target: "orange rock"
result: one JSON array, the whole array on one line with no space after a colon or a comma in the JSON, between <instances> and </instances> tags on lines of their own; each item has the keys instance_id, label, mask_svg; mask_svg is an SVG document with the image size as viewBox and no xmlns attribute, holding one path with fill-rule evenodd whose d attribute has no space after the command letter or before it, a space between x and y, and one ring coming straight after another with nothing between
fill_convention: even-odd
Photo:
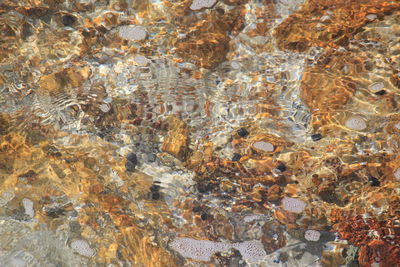
<instances>
[{"instance_id":1,"label":"orange rock","mask_svg":"<svg viewBox=\"0 0 400 267\"><path fill-rule=\"evenodd\" d=\"M186 123L185 123L176 117L171 116L167 119L168 129L168 135L164 141L161 149L166 152L172 155L181 160L185 160L188 152L188 147L189 141L188 134L189 134Z\"/></svg>"},{"instance_id":2,"label":"orange rock","mask_svg":"<svg viewBox=\"0 0 400 267\"><path fill-rule=\"evenodd\" d=\"M230 40L229 33L240 30L243 24L242 20L241 8L235 8L221 16L214 10L202 20L195 22L189 25L183 25L187 28L191 29L185 39L177 41L175 45L177 53L183 58L188 61L205 68L213 68L226 59L226 55L229 50L229 44Z\"/></svg>"}]
</instances>

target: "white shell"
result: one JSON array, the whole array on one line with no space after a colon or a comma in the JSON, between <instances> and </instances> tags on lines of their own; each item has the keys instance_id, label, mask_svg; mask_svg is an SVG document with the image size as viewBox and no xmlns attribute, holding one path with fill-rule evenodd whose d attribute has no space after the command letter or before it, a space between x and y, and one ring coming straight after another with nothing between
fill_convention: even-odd
<instances>
[{"instance_id":1,"label":"white shell","mask_svg":"<svg viewBox=\"0 0 400 267\"><path fill-rule=\"evenodd\" d=\"M90 257L94 256L95 254L95 252L85 240L75 240L71 242L71 247L74 251L83 256Z\"/></svg>"},{"instance_id":2,"label":"white shell","mask_svg":"<svg viewBox=\"0 0 400 267\"><path fill-rule=\"evenodd\" d=\"M294 198L289 197L285 197L282 201L283 208L284 210L296 213L300 213L305 209L306 205L306 203L301 200Z\"/></svg>"},{"instance_id":3,"label":"white shell","mask_svg":"<svg viewBox=\"0 0 400 267\"><path fill-rule=\"evenodd\" d=\"M199 10L203 8L209 8L213 6L215 4L216 0L193 0L192 5L191 4L190 9L195 10Z\"/></svg>"},{"instance_id":4,"label":"white shell","mask_svg":"<svg viewBox=\"0 0 400 267\"><path fill-rule=\"evenodd\" d=\"M306 231L304 236L306 240L311 241L315 241L315 242L319 240L320 238L320 232L319 232L315 230L308 230Z\"/></svg>"}]
</instances>

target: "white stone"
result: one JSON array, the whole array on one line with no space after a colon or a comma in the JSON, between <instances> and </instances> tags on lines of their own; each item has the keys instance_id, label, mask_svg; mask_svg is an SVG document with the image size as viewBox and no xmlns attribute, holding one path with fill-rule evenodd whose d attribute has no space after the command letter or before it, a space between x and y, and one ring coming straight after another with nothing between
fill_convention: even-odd
<instances>
[{"instance_id":1,"label":"white stone","mask_svg":"<svg viewBox=\"0 0 400 267\"><path fill-rule=\"evenodd\" d=\"M140 55L136 55L134 59L135 62L140 65L146 65L151 61L148 59L144 56Z\"/></svg>"},{"instance_id":2,"label":"white stone","mask_svg":"<svg viewBox=\"0 0 400 267\"><path fill-rule=\"evenodd\" d=\"M306 205L306 203L301 200L294 198L289 197L285 197L282 201L283 208L284 210L296 213L300 213L305 209Z\"/></svg>"},{"instance_id":3,"label":"white stone","mask_svg":"<svg viewBox=\"0 0 400 267\"><path fill-rule=\"evenodd\" d=\"M34 214L33 203L30 199L24 198L22 201L23 206L25 211L25 214L31 217L34 217Z\"/></svg>"},{"instance_id":4,"label":"white stone","mask_svg":"<svg viewBox=\"0 0 400 267\"><path fill-rule=\"evenodd\" d=\"M367 128L367 125L365 121L362 117L357 116L353 116L346 120L345 125L348 128L359 131L363 130Z\"/></svg>"},{"instance_id":5,"label":"white stone","mask_svg":"<svg viewBox=\"0 0 400 267\"><path fill-rule=\"evenodd\" d=\"M400 168L397 168L395 172L394 171L394 176L396 179L396 180L400 181Z\"/></svg>"},{"instance_id":6,"label":"white stone","mask_svg":"<svg viewBox=\"0 0 400 267\"><path fill-rule=\"evenodd\" d=\"M119 36L124 39L135 41L146 39L147 33L144 27L142 26L130 25L127 25L119 27Z\"/></svg>"},{"instance_id":7,"label":"white stone","mask_svg":"<svg viewBox=\"0 0 400 267\"><path fill-rule=\"evenodd\" d=\"M400 130L400 122L399 122L395 124L394 127Z\"/></svg>"},{"instance_id":8,"label":"white stone","mask_svg":"<svg viewBox=\"0 0 400 267\"><path fill-rule=\"evenodd\" d=\"M315 242L319 240L320 238L320 232L315 230L308 230L306 231L304 236L306 240L311 241L315 241Z\"/></svg>"},{"instance_id":9,"label":"white stone","mask_svg":"<svg viewBox=\"0 0 400 267\"><path fill-rule=\"evenodd\" d=\"M95 255L95 252L85 240L75 240L71 242L71 247L74 251L83 256L87 257L91 257Z\"/></svg>"},{"instance_id":10,"label":"white stone","mask_svg":"<svg viewBox=\"0 0 400 267\"><path fill-rule=\"evenodd\" d=\"M377 15L373 14L369 14L365 17L370 21L372 21L376 19L377 17Z\"/></svg>"},{"instance_id":11,"label":"white stone","mask_svg":"<svg viewBox=\"0 0 400 267\"><path fill-rule=\"evenodd\" d=\"M113 98L112 100L112 97L107 97L103 99L104 104L105 103L109 103L108 104L112 102Z\"/></svg>"},{"instance_id":12,"label":"white stone","mask_svg":"<svg viewBox=\"0 0 400 267\"><path fill-rule=\"evenodd\" d=\"M262 219L263 217L262 215L254 214L252 215L248 215L243 218L244 221L247 222L251 222L253 221Z\"/></svg>"},{"instance_id":13,"label":"white stone","mask_svg":"<svg viewBox=\"0 0 400 267\"><path fill-rule=\"evenodd\" d=\"M99 106L101 111L105 113L109 111L111 109L110 105L106 104L102 104Z\"/></svg>"},{"instance_id":14,"label":"white stone","mask_svg":"<svg viewBox=\"0 0 400 267\"><path fill-rule=\"evenodd\" d=\"M230 62L232 63L230 64L232 68L236 70L240 69L240 63L233 61L234 62Z\"/></svg>"},{"instance_id":15,"label":"white stone","mask_svg":"<svg viewBox=\"0 0 400 267\"><path fill-rule=\"evenodd\" d=\"M331 16L325 15L321 17L320 20L321 21L323 22L328 20L331 18L329 17Z\"/></svg>"},{"instance_id":16,"label":"white stone","mask_svg":"<svg viewBox=\"0 0 400 267\"><path fill-rule=\"evenodd\" d=\"M213 6L215 4L216 0L193 0L192 5L191 4L190 9L195 10L199 10L203 8L209 8Z\"/></svg>"},{"instance_id":17,"label":"white stone","mask_svg":"<svg viewBox=\"0 0 400 267\"><path fill-rule=\"evenodd\" d=\"M271 143L263 141L258 141L253 144L253 146L254 148L265 151L266 152L272 152L274 151L274 147Z\"/></svg>"},{"instance_id":18,"label":"white stone","mask_svg":"<svg viewBox=\"0 0 400 267\"><path fill-rule=\"evenodd\" d=\"M384 84L382 82L378 82L373 84L370 86L370 89L375 92L382 90L384 88Z\"/></svg>"}]
</instances>

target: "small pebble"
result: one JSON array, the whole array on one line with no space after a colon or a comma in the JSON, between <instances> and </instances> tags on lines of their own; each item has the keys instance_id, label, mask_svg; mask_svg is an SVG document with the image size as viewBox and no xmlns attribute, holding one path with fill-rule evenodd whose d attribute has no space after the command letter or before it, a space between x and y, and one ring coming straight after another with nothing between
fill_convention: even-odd
<instances>
[{"instance_id":1,"label":"small pebble","mask_svg":"<svg viewBox=\"0 0 400 267\"><path fill-rule=\"evenodd\" d=\"M75 17L71 15L64 15L63 17L62 15L61 21L64 26L72 26L76 21L76 17Z\"/></svg>"},{"instance_id":2,"label":"small pebble","mask_svg":"<svg viewBox=\"0 0 400 267\"><path fill-rule=\"evenodd\" d=\"M193 208L192 211L196 213L201 211L201 207L199 206L197 206Z\"/></svg>"},{"instance_id":3,"label":"small pebble","mask_svg":"<svg viewBox=\"0 0 400 267\"><path fill-rule=\"evenodd\" d=\"M138 163L137 155L133 153L129 153L126 157L128 161L132 162L134 165L137 165Z\"/></svg>"},{"instance_id":4,"label":"small pebble","mask_svg":"<svg viewBox=\"0 0 400 267\"><path fill-rule=\"evenodd\" d=\"M127 161L125 165L126 170L130 172L133 172L135 169L136 165L130 161Z\"/></svg>"},{"instance_id":5,"label":"small pebble","mask_svg":"<svg viewBox=\"0 0 400 267\"><path fill-rule=\"evenodd\" d=\"M152 200L156 200L160 199L161 195L162 194L158 191L161 189L161 186L157 184L154 184L150 187L151 195Z\"/></svg>"},{"instance_id":6,"label":"small pebble","mask_svg":"<svg viewBox=\"0 0 400 267\"><path fill-rule=\"evenodd\" d=\"M161 196L159 192L153 192L152 194L152 198L153 200L157 200L160 199Z\"/></svg>"},{"instance_id":7,"label":"small pebble","mask_svg":"<svg viewBox=\"0 0 400 267\"><path fill-rule=\"evenodd\" d=\"M150 187L150 191L153 192L157 192L161 189L160 185L156 184L154 184Z\"/></svg>"},{"instance_id":8,"label":"small pebble","mask_svg":"<svg viewBox=\"0 0 400 267\"><path fill-rule=\"evenodd\" d=\"M360 131L366 129L367 127L365 120L362 117L356 116L352 117L350 117L350 118L346 120L345 125L346 127L351 129Z\"/></svg>"},{"instance_id":9,"label":"small pebble","mask_svg":"<svg viewBox=\"0 0 400 267\"><path fill-rule=\"evenodd\" d=\"M263 141L259 141L253 144L254 149L255 148L261 150L265 152L272 152L274 151L274 147L271 143Z\"/></svg>"},{"instance_id":10,"label":"small pebble","mask_svg":"<svg viewBox=\"0 0 400 267\"><path fill-rule=\"evenodd\" d=\"M34 217L34 214L33 203L30 199L24 198L22 201L23 206L25 210L25 214L31 217Z\"/></svg>"},{"instance_id":11,"label":"small pebble","mask_svg":"<svg viewBox=\"0 0 400 267\"><path fill-rule=\"evenodd\" d=\"M380 186L380 182L377 178L370 176L368 179L369 183L370 181L371 186Z\"/></svg>"},{"instance_id":12,"label":"small pebble","mask_svg":"<svg viewBox=\"0 0 400 267\"><path fill-rule=\"evenodd\" d=\"M155 154L151 153L147 154L147 161L150 162L155 162L157 158Z\"/></svg>"},{"instance_id":13,"label":"small pebble","mask_svg":"<svg viewBox=\"0 0 400 267\"><path fill-rule=\"evenodd\" d=\"M385 90L381 90L376 92L373 94L380 96L382 96L386 94L386 91Z\"/></svg>"},{"instance_id":14,"label":"small pebble","mask_svg":"<svg viewBox=\"0 0 400 267\"><path fill-rule=\"evenodd\" d=\"M322 22L326 21L332 18L328 15L325 15L321 17L320 20Z\"/></svg>"},{"instance_id":15,"label":"small pebble","mask_svg":"<svg viewBox=\"0 0 400 267\"><path fill-rule=\"evenodd\" d=\"M394 176L396 179L396 180L400 181L400 168L396 169L396 171L394 172Z\"/></svg>"},{"instance_id":16,"label":"small pebble","mask_svg":"<svg viewBox=\"0 0 400 267\"><path fill-rule=\"evenodd\" d=\"M199 183L197 186L198 191L201 193L207 193L211 191L213 189L213 185L210 183Z\"/></svg>"},{"instance_id":17,"label":"small pebble","mask_svg":"<svg viewBox=\"0 0 400 267\"><path fill-rule=\"evenodd\" d=\"M313 141L317 141L322 139L322 135L318 133L319 134L313 134L311 137Z\"/></svg>"},{"instance_id":18,"label":"small pebble","mask_svg":"<svg viewBox=\"0 0 400 267\"><path fill-rule=\"evenodd\" d=\"M375 92L382 90L384 88L384 84L382 82L378 82L373 84L369 87L370 89L371 90Z\"/></svg>"},{"instance_id":19,"label":"small pebble","mask_svg":"<svg viewBox=\"0 0 400 267\"><path fill-rule=\"evenodd\" d=\"M233 61L232 63L231 61L231 67L236 70L240 69L240 64L237 62Z\"/></svg>"},{"instance_id":20,"label":"small pebble","mask_svg":"<svg viewBox=\"0 0 400 267\"><path fill-rule=\"evenodd\" d=\"M376 19L377 17L377 15L375 14L369 14L365 17L370 21L372 21Z\"/></svg>"},{"instance_id":21,"label":"small pebble","mask_svg":"<svg viewBox=\"0 0 400 267\"><path fill-rule=\"evenodd\" d=\"M232 161L239 161L241 159L241 155L237 153L235 153L232 158Z\"/></svg>"},{"instance_id":22,"label":"small pebble","mask_svg":"<svg viewBox=\"0 0 400 267\"><path fill-rule=\"evenodd\" d=\"M140 55L136 55L134 59L137 64L142 65L146 65L151 62L150 61L150 60L146 58L147 57Z\"/></svg>"},{"instance_id":23,"label":"small pebble","mask_svg":"<svg viewBox=\"0 0 400 267\"><path fill-rule=\"evenodd\" d=\"M276 169L277 170L281 172L287 171L285 170L287 169L286 166L282 163L278 165Z\"/></svg>"},{"instance_id":24,"label":"small pebble","mask_svg":"<svg viewBox=\"0 0 400 267\"><path fill-rule=\"evenodd\" d=\"M105 113L109 111L111 108L111 106L107 104L101 104L99 107L101 111Z\"/></svg>"},{"instance_id":25,"label":"small pebble","mask_svg":"<svg viewBox=\"0 0 400 267\"><path fill-rule=\"evenodd\" d=\"M245 128L240 128L237 132L238 135L242 137L246 137L249 133L248 132Z\"/></svg>"}]
</instances>

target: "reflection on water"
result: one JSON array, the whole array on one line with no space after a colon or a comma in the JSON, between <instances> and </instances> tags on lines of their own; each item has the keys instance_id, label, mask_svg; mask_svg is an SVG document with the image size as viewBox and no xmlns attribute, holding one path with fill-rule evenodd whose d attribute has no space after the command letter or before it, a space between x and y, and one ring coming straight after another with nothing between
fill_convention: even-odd
<instances>
[{"instance_id":1,"label":"reflection on water","mask_svg":"<svg viewBox=\"0 0 400 267\"><path fill-rule=\"evenodd\" d=\"M289 1L285 0L155 1L23 1L5 0L0 6L0 266L370 266L395 266L400 263L399 232L399 114L399 2L383 0L361 1L329 0Z\"/></svg>"}]
</instances>

